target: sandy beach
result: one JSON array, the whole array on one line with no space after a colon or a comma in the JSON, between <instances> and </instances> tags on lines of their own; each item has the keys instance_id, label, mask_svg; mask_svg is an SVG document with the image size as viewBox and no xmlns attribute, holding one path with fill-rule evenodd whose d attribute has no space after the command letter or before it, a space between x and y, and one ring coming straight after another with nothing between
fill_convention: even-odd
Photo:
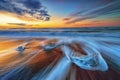
<instances>
[{"instance_id":1,"label":"sandy beach","mask_svg":"<svg viewBox=\"0 0 120 80\"><path fill-rule=\"evenodd\" d=\"M62 66L63 65L58 65L61 63L59 63L65 55L64 54L60 47L58 47L50 51L45 51L43 50L43 46L51 42L55 44L60 40L55 38L51 39L31 38L33 39L25 38L20 39L16 38L12 39L13 38L7 39L4 38L0 40L0 76L1 80L7 79L11 78L9 79L15 80L13 76L17 76L18 74L25 75L27 75L24 77L28 78L28 80L35 80L36 78L46 80L48 80L44 78L50 75L48 74L52 74L52 73L57 65L61 66L60 69L58 71L58 75L56 71L56 75L57 77L59 74L59 72ZM96 71L86 70L81 68L75 64L73 63L67 68L69 68L67 71L66 67L64 71L61 71L61 73L64 73L60 76L64 77L61 79L74 80L83 80L83 78L86 80L91 80L91 79L95 80L99 80L99 76L103 80L113 79L118 80L119 78L119 68L120 64L115 62L119 60L119 55L115 52L119 51L119 47L120 45L116 43L120 43L119 42L115 42L112 40L105 39L105 38L100 40L100 39L96 38L98 39L93 38L93 40L99 43L99 47L101 48L101 53L104 58L107 62L109 66L109 67L108 71L104 72L100 71ZM77 47L84 44L81 41L79 45L78 41L75 43L70 45L72 49L79 53L85 54L85 53L84 49L80 48ZM24 46L24 45L28 48L20 55L18 51L16 51L16 48L19 46ZM62 64L64 65L65 62L63 60ZM18 77L22 80L23 76L22 77ZM26 77L28 74L29 76L30 77ZM88 39L90 38L85 38ZM7 75L9 74L10 76ZM67 76L62 76L65 75ZM78 40L77 38L76 40ZM31 74L31 78L30 76ZM59 80L59 78L57 79ZM91 47L92 49L92 46ZM117 47L114 47L115 46ZM68 73L65 73L66 72Z\"/></svg>"}]
</instances>

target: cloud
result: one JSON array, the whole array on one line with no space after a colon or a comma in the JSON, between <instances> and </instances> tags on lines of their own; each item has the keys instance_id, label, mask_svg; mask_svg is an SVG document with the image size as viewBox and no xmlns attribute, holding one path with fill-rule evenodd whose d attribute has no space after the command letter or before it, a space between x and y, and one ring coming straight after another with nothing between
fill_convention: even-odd
<instances>
[{"instance_id":1,"label":"cloud","mask_svg":"<svg viewBox=\"0 0 120 80\"><path fill-rule=\"evenodd\" d=\"M6 24L13 25L17 25L22 26L26 26L26 24L24 23L8 23Z\"/></svg>"},{"instance_id":2,"label":"cloud","mask_svg":"<svg viewBox=\"0 0 120 80\"><path fill-rule=\"evenodd\" d=\"M50 15L48 14L48 10L47 12L45 5L44 7L39 0L0 0L0 10L6 11L18 14L18 15L22 15L27 14L37 19L41 20L45 20L46 21L50 20Z\"/></svg>"},{"instance_id":3,"label":"cloud","mask_svg":"<svg viewBox=\"0 0 120 80\"><path fill-rule=\"evenodd\" d=\"M89 10L85 11L84 10L82 11L78 11L74 13L72 13L72 16L71 14L68 18L67 16L68 20L66 20L67 25L68 24L77 22L86 20L96 18L100 16L108 15L109 14L118 13L119 15L120 11L120 1L118 0L114 0L116 1L111 1L108 3L101 6L98 6L97 8L97 6ZM64 21L66 19L65 17Z\"/></svg>"}]
</instances>

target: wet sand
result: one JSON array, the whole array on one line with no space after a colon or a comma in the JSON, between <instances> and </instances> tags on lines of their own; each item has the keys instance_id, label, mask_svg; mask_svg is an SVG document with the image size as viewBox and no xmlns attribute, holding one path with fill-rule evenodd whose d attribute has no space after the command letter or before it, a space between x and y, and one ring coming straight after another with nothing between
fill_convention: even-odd
<instances>
[{"instance_id":1,"label":"wet sand","mask_svg":"<svg viewBox=\"0 0 120 80\"><path fill-rule=\"evenodd\" d=\"M60 47L50 51L45 51L42 49L44 45L49 43L52 42L56 43L56 42L60 40L56 39L38 39L32 38L34 39L14 39L10 38L12 39L0 39L0 80L47 80L43 77L47 77L47 75L51 73L49 72L54 69L55 65L60 61L62 57L65 57ZM116 47L120 46L120 45L117 44L117 45L114 44L114 41L109 41L107 42L103 40L98 40L96 41L102 44L107 46L103 46L104 48L101 53L109 65L109 70L105 72L99 71L91 71L82 69L73 63L65 79L66 80L119 80L120 78L120 73L118 69L119 65L115 61L119 60L117 54L115 54L109 53L109 50L107 50L108 49L113 47L113 46L118 46ZM21 56L16 49L18 46L26 44L26 43L31 42L25 47L29 48L25 50ZM81 48L76 47L80 44L77 43L69 45L77 52L82 52L80 53L85 54L84 50ZM113 61L109 59L113 59L114 57L114 61ZM120 49L116 48L117 51L120 51L118 50ZM106 48L106 50L105 51L104 49ZM110 45L114 45L112 46L110 46ZM112 49L115 50L114 48ZM57 78L56 80L58 80ZM118 59L115 59L116 58ZM62 68L62 65L61 66Z\"/></svg>"}]
</instances>

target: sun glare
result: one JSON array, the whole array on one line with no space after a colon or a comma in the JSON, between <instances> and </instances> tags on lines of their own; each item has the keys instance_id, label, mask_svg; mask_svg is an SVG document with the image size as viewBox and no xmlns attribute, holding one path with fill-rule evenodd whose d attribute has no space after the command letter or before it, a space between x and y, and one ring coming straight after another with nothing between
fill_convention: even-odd
<instances>
[{"instance_id":1,"label":"sun glare","mask_svg":"<svg viewBox=\"0 0 120 80\"><path fill-rule=\"evenodd\" d=\"M0 21L0 25L1 24L14 23L24 23L24 21L20 20L19 19L8 15L0 14L0 19L1 17Z\"/></svg>"}]
</instances>

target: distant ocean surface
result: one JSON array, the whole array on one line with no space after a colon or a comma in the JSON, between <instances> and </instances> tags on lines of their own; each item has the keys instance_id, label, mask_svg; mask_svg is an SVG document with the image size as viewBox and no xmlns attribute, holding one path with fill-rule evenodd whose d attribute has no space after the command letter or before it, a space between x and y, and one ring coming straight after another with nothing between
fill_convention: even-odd
<instances>
[{"instance_id":1,"label":"distant ocean surface","mask_svg":"<svg viewBox=\"0 0 120 80\"><path fill-rule=\"evenodd\" d=\"M119 37L120 31L120 27L95 27L95 28L93 27L91 28L62 28L58 29L56 28L52 28L48 29L50 28L42 29L14 29L0 30L0 36L13 37L38 37L42 36L40 37L44 36L51 37L56 37L60 36L63 37L67 36L74 37L82 36L87 37L87 36L92 37Z\"/></svg>"}]
</instances>

